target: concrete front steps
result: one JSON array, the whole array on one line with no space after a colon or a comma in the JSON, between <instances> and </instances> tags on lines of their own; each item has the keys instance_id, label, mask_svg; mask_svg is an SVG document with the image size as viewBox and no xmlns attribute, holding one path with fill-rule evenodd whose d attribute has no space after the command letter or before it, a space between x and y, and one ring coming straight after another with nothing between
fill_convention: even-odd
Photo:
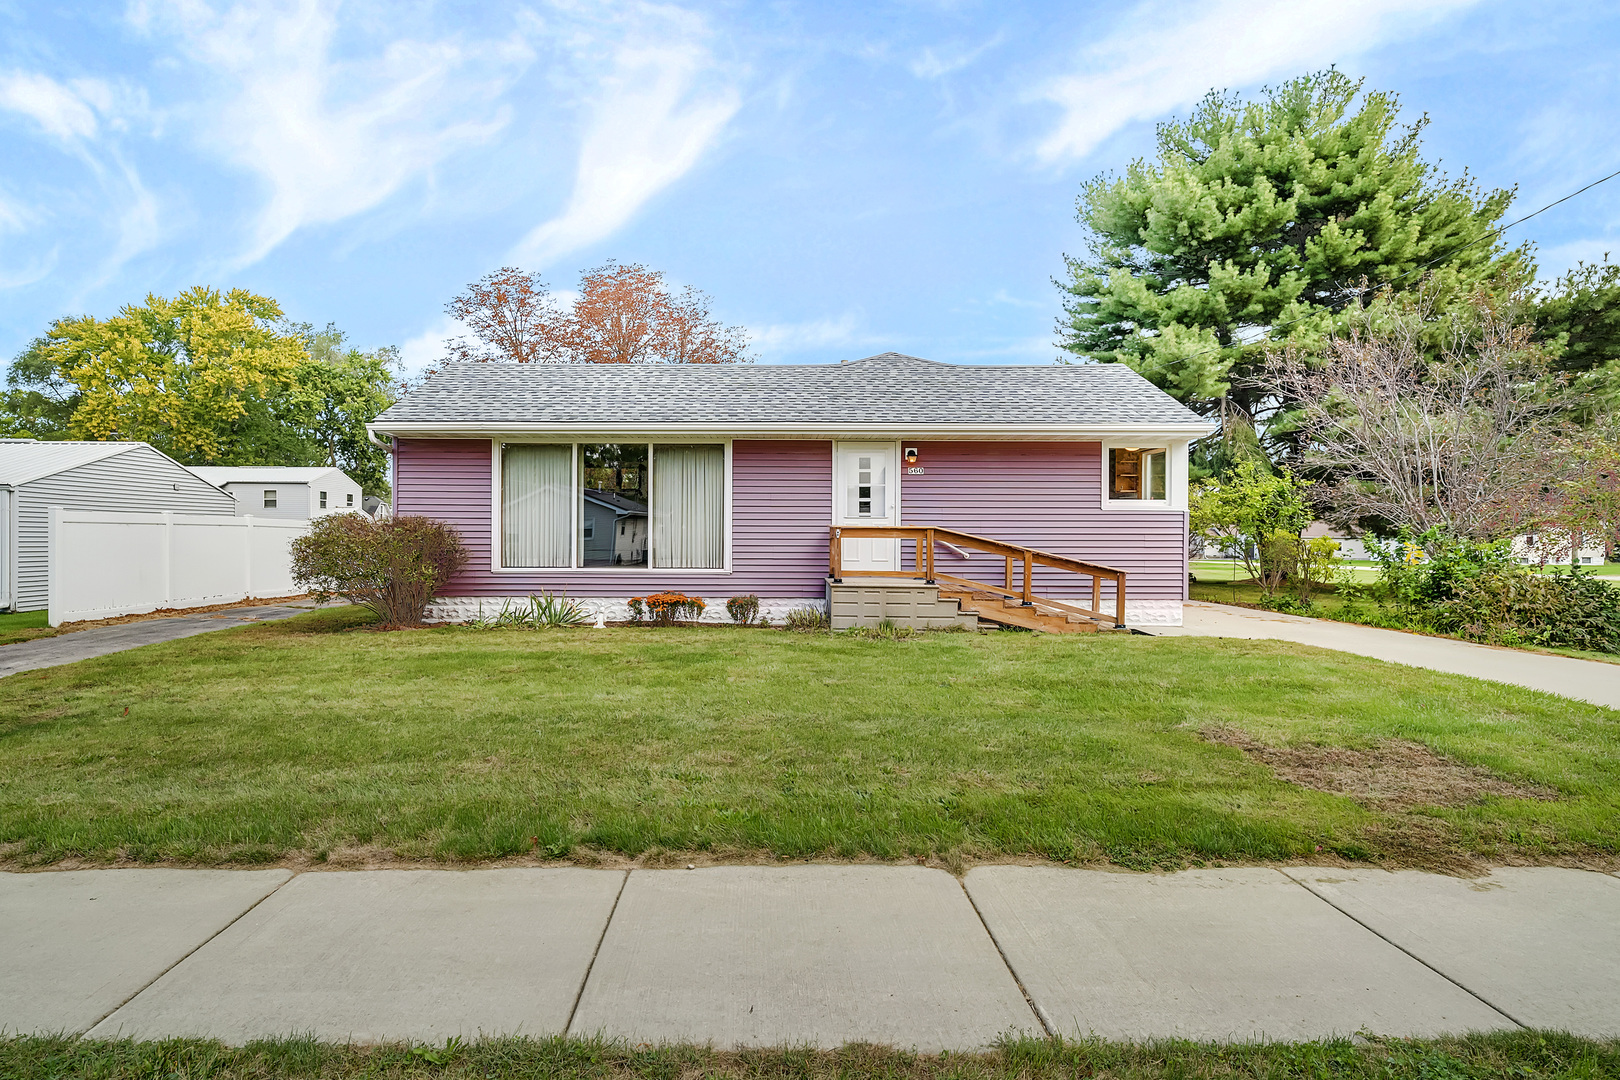
<instances>
[{"instance_id":1,"label":"concrete front steps","mask_svg":"<svg viewBox=\"0 0 1620 1080\"><path fill-rule=\"evenodd\" d=\"M902 627L938 630L958 627L970 630L978 629L979 620L975 614L964 612L956 600L942 597L938 586L911 579L853 578L839 582L828 579L827 584L831 629L839 630L861 627L875 627L885 620Z\"/></svg>"},{"instance_id":2,"label":"concrete front steps","mask_svg":"<svg viewBox=\"0 0 1620 1080\"><path fill-rule=\"evenodd\" d=\"M980 628L981 624L1053 633L1082 633L1116 629L1110 624L1100 625L1091 619L1066 612L1037 599L1031 608L994 594L922 582L913 579L850 578L840 581L827 580L831 627L835 630L876 626L883 621L915 629Z\"/></svg>"}]
</instances>

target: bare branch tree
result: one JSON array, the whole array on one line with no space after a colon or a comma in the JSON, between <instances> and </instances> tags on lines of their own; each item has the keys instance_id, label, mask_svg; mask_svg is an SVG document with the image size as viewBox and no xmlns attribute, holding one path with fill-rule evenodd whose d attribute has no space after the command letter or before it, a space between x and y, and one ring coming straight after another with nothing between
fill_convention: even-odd
<instances>
[{"instance_id":1,"label":"bare branch tree","mask_svg":"<svg viewBox=\"0 0 1620 1080\"><path fill-rule=\"evenodd\" d=\"M1432 353L1434 317L1420 306L1392 316L1387 307L1377 319L1362 310L1347 336L1332 338L1316 356L1292 350L1272 359L1267 373L1284 396L1298 403L1297 423L1302 435L1301 466L1322 478L1313 492L1325 518L1352 527L1374 521L1421 531L1436 525L1452 535L1482 540L1499 537L1546 519L1552 511L1547 495L1558 482L1567 414L1577 403L1572 387L1552 373L1549 356L1532 338L1533 328L1516 317L1514 305L1480 294L1462 314L1449 316L1440 358Z\"/></svg>"}]
</instances>

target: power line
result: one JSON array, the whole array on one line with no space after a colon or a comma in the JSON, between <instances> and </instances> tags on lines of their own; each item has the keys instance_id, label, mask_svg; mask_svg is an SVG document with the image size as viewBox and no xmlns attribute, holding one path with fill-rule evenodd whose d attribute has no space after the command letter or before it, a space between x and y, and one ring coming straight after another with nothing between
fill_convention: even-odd
<instances>
[{"instance_id":1,"label":"power line","mask_svg":"<svg viewBox=\"0 0 1620 1080\"><path fill-rule=\"evenodd\" d=\"M1499 237L1508 230L1584 193L1591 189L1620 176L1620 170L1616 170L1520 218L1499 227L1452 251L1437 257L1385 282L1385 286L1391 285L1440 263L1446 261L1479 244ZM1223 351L1222 347L1217 347L1191 353L1161 365L1160 370L1203 356ZM1295 319L1270 325L1266 334L1316 318L1321 312L1315 312Z\"/></svg>"}]
</instances>

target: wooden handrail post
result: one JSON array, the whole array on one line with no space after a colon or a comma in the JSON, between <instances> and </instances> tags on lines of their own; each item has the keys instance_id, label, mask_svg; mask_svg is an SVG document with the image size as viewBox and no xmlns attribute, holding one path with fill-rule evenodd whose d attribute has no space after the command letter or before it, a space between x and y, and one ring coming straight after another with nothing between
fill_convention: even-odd
<instances>
[{"instance_id":1,"label":"wooden handrail post","mask_svg":"<svg viewBox=\"0 0 1620 1080\"><path fill-rule=\"evenodd\" d=\"M1101 577L1094 573L1091 577L1091 603L1090 607L1093 612L1100 612Z\"/></svg>"},{"instance_id":2,"label":"wooden handrail post","mask_svg":"<svg viewBox=\"0 0 1620 1080\"><path fill-rule=\"evenodd\" d=\"M841 530L833 526L830 530L829 561L830 576L834 582L841 581Z\"/></svg>"},{"instance_id":3,"label":"wooden handrail post","mask_svg":"<svg viewBox=\"0 0 1620 1080\"><path fill-rule=\"evenodd\" d=\"M1032 589L1033 579L1033 552L1027 548L1024 553L1024 562L1022 600L1022 606L1033 606L1033 593Z\"/></svg>"},{"instance_id":4,"label":"wooden handrail post","mask_svg":"<svg viewBox=\"0 0 1620 1080\"><path fill-rule=\"evenodd\" d=\"M1115 624L1116 628L1125 628L1125 601L1126 591L1124 574L1115 576L1116 590L1116 613Z\"/></svg>"},{"instance_id":5,"label":"wooden handrail post","mask_svg":"<svg viewBox=\"0 0 1620 1080\"><path fill-rule=\"evenodd\" d=\"M1006 592L1011 593L1013 586L1013 561L1011 556L1006 556L1005 561L1004 588Z\"/></svg>"},{"instance_id":6,"label":"wooden handrail post","mask_svg":"<svg viewBox=\"0 0 1620 1080\"><path fill-rule=\"evenodd\" d=\"M927 546L926 561L926 575L925 579L927 583L933 583L935 579L934 561L935 555L934 549L935 545L933 528L925 529Z\"/></svg>"}]
</instances>

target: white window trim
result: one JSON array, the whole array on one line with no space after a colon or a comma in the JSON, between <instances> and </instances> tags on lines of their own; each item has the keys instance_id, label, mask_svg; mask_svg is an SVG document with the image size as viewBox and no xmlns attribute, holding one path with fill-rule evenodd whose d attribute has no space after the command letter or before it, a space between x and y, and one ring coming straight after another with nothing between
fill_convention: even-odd
<instances>
[{"instance_id":1,"label":"white window trim","mask_svg":"<svg viewBox=\"0 0 1620 1080\"><path fill-rule=\"evenodd\" d=\"M1188 440L1143 436L1138 438L1124 438L1104 440L1101 445L1099 476L1101 508L1105 510L1152 511L1182 511L1187 508ZM1116 448L1158 448L1166 448L1166 498L1162 500L1114 499L1110 497L1109 451Z\"/></svg>"},{"instance_id":2,"label":"white window trim","mask_svg":"<svg viewBox=\"0 0 1620 1080\"><path fill-rule=\"evenodd\" d=\"M491 439L491 537L490 572L500 575L545 575L582 576L603 574L636 576L669 575L730 575L733 571L733 443L731 439L702 438L608 437L591 438L572 435L548 438L526 433L520 436ZM501 458L503 444L570 445L570 474L576 497L579 470L579 446L593 443L641 443L649 446L648 472L649 494L654 480L653 445L690 444L723 445L725 482L724 503L723 564L721 568L687 568L655 567L651 565L651 515L648 520L649 565L642 567L578 567L581 522L578 497L570 498L570 565L565 567L506 567L501 564L503 526L501 504Z\"/></svg>"}]
</instances>

